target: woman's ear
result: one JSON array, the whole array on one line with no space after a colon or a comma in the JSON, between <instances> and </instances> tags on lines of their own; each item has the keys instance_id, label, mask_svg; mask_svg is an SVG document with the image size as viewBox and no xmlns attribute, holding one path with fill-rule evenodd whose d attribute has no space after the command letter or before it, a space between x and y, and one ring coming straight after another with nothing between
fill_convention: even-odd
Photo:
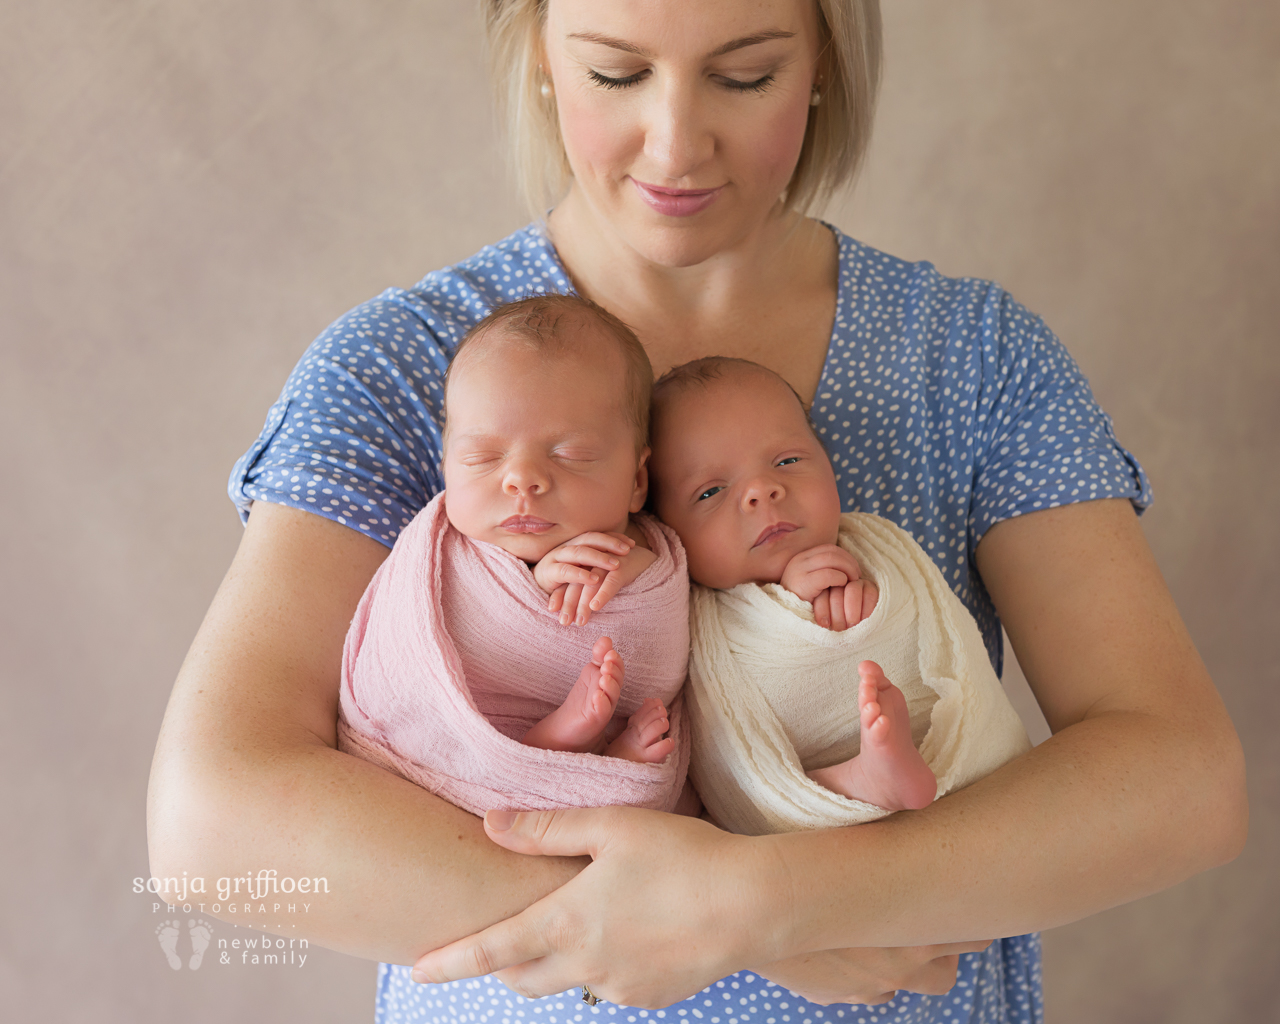
<instances>
[{"instance_id":1,"label":"woman's ear","mask_svg":"<svg viewBox=\"0 0 1280 1024\"><path fill-rule=\"evenodd\" d=\"M634 483L634 488L629 510L632 514L642 510L647 499L649 482L647 464L652 450L647 446L640 451Z\"/></svg>"}]
</instances>

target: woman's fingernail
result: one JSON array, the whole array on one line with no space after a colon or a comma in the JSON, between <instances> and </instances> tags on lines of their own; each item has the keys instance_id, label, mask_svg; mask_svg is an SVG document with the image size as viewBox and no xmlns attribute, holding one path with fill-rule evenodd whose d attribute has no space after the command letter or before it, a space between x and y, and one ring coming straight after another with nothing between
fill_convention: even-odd
<instances>
[{"instance_id":1,"label":"woman's fingernail","mask_svg":"<svg viewBox=\"0 0 1280 1024\"><path fill-rule=\"evenodd\" d=\"M429 983L429 980L426 975L417 969L413 969L411 972L411 979L415 982L421 984Z\"/></svg>"},{"instance_id":2,"label":"woman's fingernail","mask_svg":"<svg viewBox=\"0 0 1280 1024\"><path fill-rule=\"evenodd\" d=\"M505 831L511 828L516 818L516 812L505 810L488 810L485 816L485 825L495 831Z\"/></svg>"}]
</instances>

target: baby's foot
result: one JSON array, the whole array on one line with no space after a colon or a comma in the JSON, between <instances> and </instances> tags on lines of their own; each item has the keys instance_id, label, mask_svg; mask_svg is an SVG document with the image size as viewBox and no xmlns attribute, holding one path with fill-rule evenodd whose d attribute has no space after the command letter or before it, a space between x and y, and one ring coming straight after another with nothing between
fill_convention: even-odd
<instances>
[{"instance_id":1,"label":"baby's foot","mask_svg":"<svg viewBox=\"0 0 1280 1024\"><path fill-rule=\"evenodd\" d=\"M807 773L814 781L840 794L891 810L918 809L928 806L936 795L937 783L932 771L912 743L909 716L904 694L890 682L876 662L864 661L859 666L861 677L858 696L861 724L860 753L850 761Z\"/></svg>"},{"instance_id":2,"label":"baby's foot","mask_svg":"<svg viewBox=\"0 0 1280 1024\"><path fill-rule=\"evenodd\" d=\"M630 717L626 728L605 750L605 755L642 763L657 763L662 761L674 750L675 742L669 737L663 738L670 728L667 711L662 701L656 698L647 698L637 712Z\"/></svg>"},{"instance_id":3,"label":"baby's foot","mask_svg":"<svg viewBox=\"0 0 1280 1024\"><path fill-rule=\"evenodd\" d=\"M624 665L608 637L602 637L593 648L591 662L585 666L563 704L526 733L522 741L527 745L552 750L584 752L595 751L600 747L618 700L624 677Z\"/></svg>"}]
</instances>

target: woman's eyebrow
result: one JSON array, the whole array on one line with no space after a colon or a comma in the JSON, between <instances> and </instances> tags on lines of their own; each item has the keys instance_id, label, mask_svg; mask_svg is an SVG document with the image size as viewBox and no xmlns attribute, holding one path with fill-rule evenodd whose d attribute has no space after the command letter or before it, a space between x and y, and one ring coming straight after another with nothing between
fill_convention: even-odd
<instances>
[{"instance_id":1,"label":"woman's eyebrow","mask_svg":"<svg viewBox=\"0 0 1280 1024\"><path fill-rule=\"evenodd\" d=\"M727 42L706 56L712 58L750 46L777 39L785 39L794 37L794 32L783 30L769 30ZM653 55L635 44L623 40L592 32L578 32L569 34L568 38L596 43L651 59Z\"/></svg>"}]
</instances>

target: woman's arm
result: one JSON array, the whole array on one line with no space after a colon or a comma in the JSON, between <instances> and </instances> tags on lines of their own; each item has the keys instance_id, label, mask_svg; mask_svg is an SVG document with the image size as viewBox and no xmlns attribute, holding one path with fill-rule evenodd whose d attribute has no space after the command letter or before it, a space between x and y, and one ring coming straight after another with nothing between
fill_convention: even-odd
<instances>
[{"instance_id":1,"label":"woman's arm","mask_svg":"<svg viewBox=\"0 0 1280 1024\"><path fill-rule=\"evenodd\" d=\"M233 899L238 912L218 915L368 958L410 964L420 953L518 912L577 873L584 862L557 858L524 858L486 840L480 820L402 779L334 748L342 642L358 600L388 550L378 542L315 515L261 502L255 504L239 550L182 667L167 708L153 763L147 802L151 872L158 878L206 878L206 907L217 901L216 880L274 869L280 877L325 877L330 895ZM294 915L274 912L275 903L296 904Z\"/></svg>"},{"instance_id":2,"label":"woman's arm","mask_svg":"<svg viewBox=\"0 0 1280 1024\"><path fill-rule=\"evenodd\" d=\"M1241 748L1227 714L1188 636L1127 501L1113 499L1044 511L999 523L978 547L978 564L1055 736L974 785L920 810L845 829L747 839L614 809L607 837L592 818L557 812L521 815L509 830L489 834L509 848L565 854L593 852L597 860L572 881L516 918L432 954L419 964L433 980L467 976L476 963L496 968L525 963L508 976L530 991L552 991L585 979L602 997L659 1006L697 990L730 969L752 967L774 976L781 960L828 948L909 946L1012 935L1059 925L1153 892L1236 857L1245 839L1247 815ZM697 864L675 885L668 876L676 863ZM637 856L644 846L677 852ZM680 942L671 942L673 920L680 920Z\"/></svg>"}]
</instances>

